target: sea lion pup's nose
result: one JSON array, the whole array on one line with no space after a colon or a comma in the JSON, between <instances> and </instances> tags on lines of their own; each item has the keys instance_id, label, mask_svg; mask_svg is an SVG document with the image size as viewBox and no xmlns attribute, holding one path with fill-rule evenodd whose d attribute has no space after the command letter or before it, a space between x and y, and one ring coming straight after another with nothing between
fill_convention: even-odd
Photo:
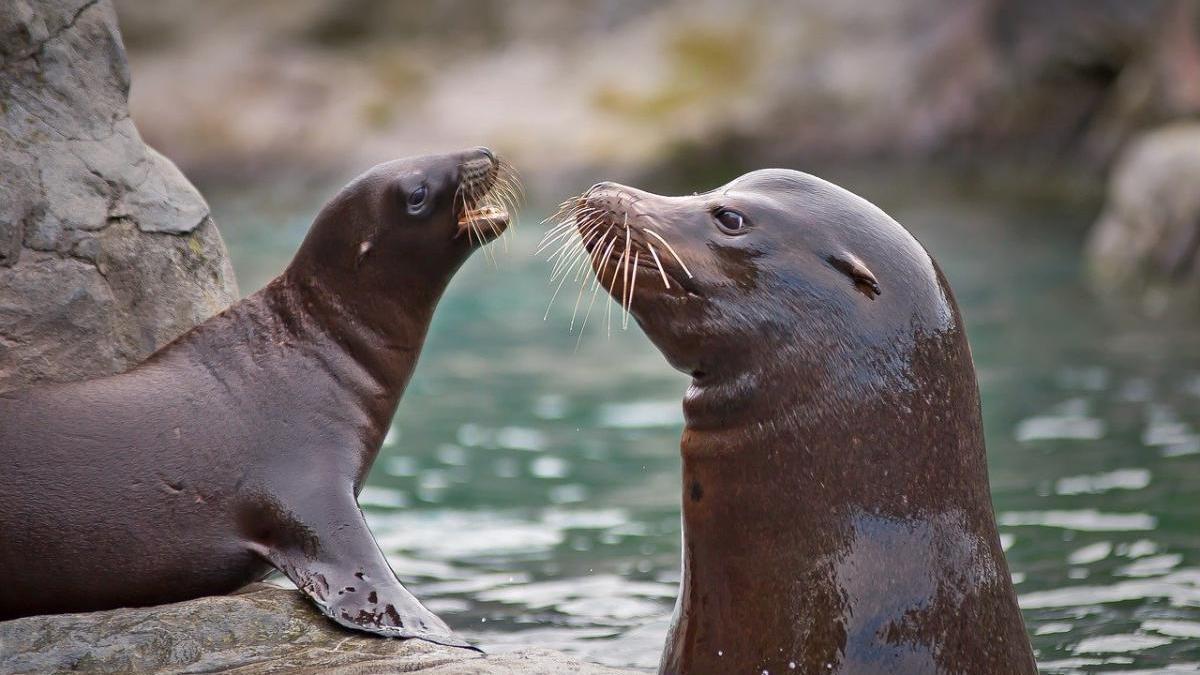
<instances>
[{"instance_id":1,"label":"sea lion pup's nose","mask_svg":"<svg viewBox=\"0 0 1200 675\"><path fill-rule=\"evenodd\" d=\"M494 165L497 163L497 160L494 153L488 147L484 146L479 146L476 150L486 156L490 162Z\"/></svg>"},{"instance_id":2,"label":"sea lion pup's nose","mask_svg":"<svg viewBox=\"0 0 1200 675\"><path fill-rule=\"evenodd\" d=\"M604 181L593 184L584 194L584 197L589 196L602 191L615 189L617 185L609 181Z\"/></svg>"}]
</instances>

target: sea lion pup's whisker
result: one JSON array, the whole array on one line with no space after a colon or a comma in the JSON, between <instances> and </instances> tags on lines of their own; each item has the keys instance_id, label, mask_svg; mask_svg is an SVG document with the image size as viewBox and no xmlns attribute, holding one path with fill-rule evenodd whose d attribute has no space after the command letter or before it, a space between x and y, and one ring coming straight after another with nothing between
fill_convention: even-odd
<instances>
[{"instance_id":1,"label":"sea lion pup's whisker","mask_svg":"<svg viewBox=\"0 0 1200 675\"><path fill-rule=\"evenodd\" d=\"M518 176L513 172L502 175L501 186L505 192L511 195L515 205L523 202L526 197L525 190Z\"/></svg>"},{"instance_id":2,"label":"sea lion pup's whisker","mask_svg":"<svg viewBox=\"0 0 1200 675\"><path fill-rule=\"evenodd\" d=\"M682 259L670 244L665 239L652 229L646 226L643 230L663 243L663 244L681 266L689 278L694 278L692 274Z\"/></svg>"},{"instance_id":3,"label":"sea lion pup's whisker","mask_svg":"<svg viewBox=\"0 0 1200 675\"><path fill-rule=\"evenodd\" d=\"M502 157L497 160L497 172L498 180L503 184L512 187L517 190L522 198L526 196L520 176L515 166L506 159Z\"/></svg>"},{"instance_id":4,"label":"sea lion pup's whisker","mask_svg":"<svg viewBox=\"0 0 1200 675\"><path fill-rule=\"evenodd\" d=\"M461 211L466 217L466 233L468 237L468 243L473 246L474 245L473 234L473 229L471 226L471 219L467 205L466 195L463 192L463 186L460 184L456 190L453 200L461 205ZM460 230L455 236L461 236L462 230Z\"/></svg>"},{"instance_id":5,"label":"sea lion pup's whisker","mask_svg":"<svg viewBox=\"0 0 1200 675\"><path fill-rule=\"evenodd\" d=\"M670 288L670 284L662 264L652 244L647 243L648 248L654 260L664 284L665 288L669 290Z\"/></svg>"},{"instance_id":6,"label":"sea lion pup's whisker","mask_svg":"<svg viewBox=\"0 0 1200 675\"><path fill-rule=\"evenodd\" d=\"M518 207L521 201L511 184L506 177L499 187L497 198L500 202L499 207L503 212L510 214L510 226L505 231L505 235L510 229L515 231L519 223L519 218L517 217Z\"/></svg>"},{"instance_id":7,"label":"sea lion pup's whisker","mask_svg":"<svg viewBox=\"0 0 1200 675\"><path fill-rule=\"evenodd\" d=\"M486 203L486 198L489 193L479 193L483 186L473 185L469 189L469 198L471 203L478 205L482 203ZM475 230L480 242L486 242L483 230L479 222L480 218L477 216L472 216L467 220ZM494 269L499 269L498 263L490 247L484 246L483 250L486 258ZM492 220L485 220L496 239L501 237L502 233L496 226ZM478 210L472 212L478 214Z\"/></svg>"}]
</instances>

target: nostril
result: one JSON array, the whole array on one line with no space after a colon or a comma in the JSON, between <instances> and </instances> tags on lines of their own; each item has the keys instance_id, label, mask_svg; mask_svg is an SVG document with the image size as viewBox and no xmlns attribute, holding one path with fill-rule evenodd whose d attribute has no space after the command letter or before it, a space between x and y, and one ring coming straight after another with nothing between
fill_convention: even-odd
<instances>
[{"instance_id":1,"label":"nostril","mask_svg":"<svg viewBox=\"0 0 1200 675\"><path fill-rule=\"evenodd\" d=\"M496 162L496 158L493 152L489 148L482 146L477 149L490 160L494 165Z\"/></svg>"}]
</instances>

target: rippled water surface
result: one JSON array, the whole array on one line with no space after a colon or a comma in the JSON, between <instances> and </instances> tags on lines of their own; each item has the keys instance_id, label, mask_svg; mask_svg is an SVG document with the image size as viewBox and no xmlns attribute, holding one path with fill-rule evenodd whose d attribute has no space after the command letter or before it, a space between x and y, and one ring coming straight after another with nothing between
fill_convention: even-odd
<instances>
[{"instance_id":1,"label":"rippled water surface","mask_svg":"<svg viewBox=\"0 0 1200 675\"><path fill-rule=\"evenodd\" d=\"M539 235L533 208L506 250L494 246L496 265L478 253L456 277L439 308L426 349L361 501L396 570L412 590L460 631L492 650L532 644L569 651L598 662L651 668L657 663L679 577L679 403L687 379L671 370L637 329L605 331L603 307L581 338L567 332L574 297L561 296L545 322L547 266L529 256ZM1076 252L1093 211L1085 208L1020 207L998 197L955 198L945 189L897 196L852 183L847 185L880 203L919 237L944 267L963 306L981 384L994 500L1004 543L1038 658L1045 672L1149 672L1165 666L1200 671L1200 326L1150 322L1103 309L1081 284ZM279 270L298 244L321 197L213 194L213 204L247 294Z\"/></svg>"}]
</instances>

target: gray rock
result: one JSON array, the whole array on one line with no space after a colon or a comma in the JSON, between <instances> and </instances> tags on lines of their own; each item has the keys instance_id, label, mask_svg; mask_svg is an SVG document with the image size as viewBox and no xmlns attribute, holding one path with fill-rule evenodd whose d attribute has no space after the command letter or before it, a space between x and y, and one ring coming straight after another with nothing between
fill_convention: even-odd
<instances>
[{"instance_id":1,"label":"gray rock","mask_svg":"<svg viewBox=\"0 0 1200 675\"><path fill-rule=\"evenodd\" d=\"M205 201L172 163L144 144L128 112L129 70L110 0L14 0L0 4L0 391L35 382L72 380L119 372L143 360L150 352L237 300L237 287L228 256Z\"/></svg>"},{"instance_id":2,"label":"gray rock","mask_svg":"<svg viewBox=\"0 0 1200 675\"><path fill-rule=\"evenodd\" d=\"M236 672L241 675L276 673L368 674L379 673L416 672L431 675L620 675L636 672L583 663L560 653L533 649L485 656L471 651L440 646L416 640L399 641L346 631L316 612L298 592L257 584L238 594L149 608L26 618L0 623L0 673L52 673L65 671L163 673Z\"/></svg>"},{"instance_id":3,"label":"gray rock","mask_svg":"<svg viewBox=\"0 0 1200 675\"><path fill-rule=\"evenodd\" d=\"M1106 206L1089 239L1087 251L1091 274L1100 290L1135 297L1152 313L1161 312L1181 299L1190 305L1200 294L1200 123L1181 123L1143 134L1133 141L1118 161L1111 176Z\"/></svg>"}]
</instances>

